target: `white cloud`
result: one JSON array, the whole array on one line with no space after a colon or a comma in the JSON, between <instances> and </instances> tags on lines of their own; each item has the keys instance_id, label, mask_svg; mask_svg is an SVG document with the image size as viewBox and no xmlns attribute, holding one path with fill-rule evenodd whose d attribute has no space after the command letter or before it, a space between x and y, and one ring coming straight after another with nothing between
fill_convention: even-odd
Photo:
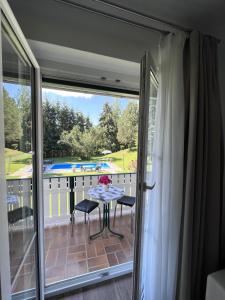
<instances>
[{"instance_id":1,"label":"white cloud","mask_svg":"<svg viewBox=\"0 0 225 300\"><path fill-rule=\"evenodd\" d=\"M93 97L93 95L91 94L75 92L71 91L61 90L52 89L44 88L43 91L45 93L55 94L60 96L67 97L71 97L82 98L89 99Z\"/></svg>"}]
</instances>

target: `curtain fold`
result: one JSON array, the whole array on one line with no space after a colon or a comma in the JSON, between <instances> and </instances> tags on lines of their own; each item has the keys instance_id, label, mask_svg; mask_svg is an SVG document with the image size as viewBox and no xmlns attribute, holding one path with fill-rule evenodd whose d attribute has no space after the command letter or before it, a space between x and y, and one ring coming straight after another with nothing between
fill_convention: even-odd
<instances>
[{"instance_id":1,"label":"curtain fold","mask_svg":"<svg viewBox=\"0 0 225 300\"><path fill-rule=\"evenodd\" d=\"M183 74L183 52L186 36L186 34L170 34L162 38L160 44L160 70L159 87L156 108L156 122L154 142L152 157L153 165L151 182L156 182L154 190L148 193L145 206L145 219L143 256L144 260L142 272L142 282L144 299L149 300L174 300L176 291L176 281L178 262L180 227L182 209L183 183L183 168L184 138L184 97Z\"/></svg>"},{"instance_id":2,"label":"curtain fold","mask_svg":"<svg viewBox=\"0 0 225 300\"><path fill-rule=\"evenodd\" d=\"M223 196L224 162L223 136L217 64L217 40L212 37L202 35L198 32L192 32L188 40L184 34L170 34L162 38L160 45L160 73L156 112L156 121L154 143L152 157L153 164L151 182L157 182L153 192L148 192L146 199L144 232L142 277L143 299L150 300L205 300L205 295L207 275L224 267L225 257L225 201Z\"/></svg>"},{"instance_id":3,"label":"curtain fold","mask_svg":"<svg viewBox=\"0 0 225 300\"><path fill-rule=\"evenodd\" d=\"M223 182L223 160L222 137L222 126L218 77L217 62L217 42L213 37L204 36L197 32L192 32L190 36L189 45L189 62L189 68L184 71L189 74L188 84L185 91L188 111L186 113L186 131L184 172L184 195L182 225L180 244L180 260L178 280L177 299L184 300L199 300L204 299L207 275L219 269L222 265L221 261L222 215L224 206L222 192Z\"/></svg>"}]
</instances>

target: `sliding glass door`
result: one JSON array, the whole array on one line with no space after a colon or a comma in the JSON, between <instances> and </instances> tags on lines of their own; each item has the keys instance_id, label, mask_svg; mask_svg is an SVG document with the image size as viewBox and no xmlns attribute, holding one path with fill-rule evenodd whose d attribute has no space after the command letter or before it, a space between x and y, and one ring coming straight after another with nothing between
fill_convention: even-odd
<instances>
[{"instance_id":1,"label":"sliding glass door","mask_svg":"<svg viewBox=\"0 0 225 300\"><path fill-rule=\"evenodd\" d=\"M36 77L38 73L33 64L32 59L24 48L23 42L18 35L19 30L15 32L13 26L17 26L12 15L9 21L2 11L1 18L1 100L0 139L1 163L0 167L1 183L1 208L0 212L1 226L0 233L2 249L0 253L1 267L1 283L2 299L10 299L10 297L18 299L39 298L40 295L38 285L39 274L38 269L38 231L37 208L38 191L37 186L38 179L37 168L38 161L37 152L37 130L36 126L37 104L38 100L36 96L37 82ZM3 10L9 11L7 4L1 6Z\"/></svg>"},{"instance_id":2,"label":"sliding glass door","mask_svg":"<svg viewBox=\"0 0 225 300\"><path fill-rule=\"evenodd\" d=\"M32 88L31 84L32 68L26 58L20 53L11 39L7 31L3 28L2 33L2 51L3 73L3 94L5 151L4 155L5 165L5 174L7 193L6 199L7 205L9 241L11 284L12 293L34 288L36 284L35 259L35 243L36 235L34 205L34 194L32 189L34 165L32 155L33 146L32 142ZM29 161L29 177L12 182L12 178L19 178L19 172L25 171L17 167L27 162L25 161Z\"/></svg>"}]
</instances>

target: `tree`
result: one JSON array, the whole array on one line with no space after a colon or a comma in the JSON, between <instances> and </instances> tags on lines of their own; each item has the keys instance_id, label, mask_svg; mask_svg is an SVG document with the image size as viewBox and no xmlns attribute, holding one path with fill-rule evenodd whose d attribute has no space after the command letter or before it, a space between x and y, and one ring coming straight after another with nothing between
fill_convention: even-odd
<instances>
[{"instance_id":1,"label":"tree","mask_svg":"<svg viewBox=\"0 0 225 300\"><path fill-rule=\"evenodd\" d=\"M92 123L90 121L89 117L86 117L83 113L79 112L75 112L75 120L74 127L75 125L79 126L80 130L80 131L84 132L86 129L90 129L92 127Z\"/></svg>"},{"instance_id":2,"label":"tree","mask_svg":"<svg viewBox=\"0 0 225 300\"><path fill-rule=\"evenodd\" d=\"M122 113L119 105L119 102L114 102L111 106L113 117L116 124L118 125L118 121L120 118Z\"/></svg>"},{"instance_id":3,"label":"tree","mask_svg":"<svg viewBox=\"0 0 225 300\"><path fill-rule=\"evenodd\" d=\"M68 152L71 152L71 147L64 143L60 143L60 136L64 131L69 132L73 129L74 126L78 126L79 130L82 132L92 127L92 125L88 117L80 112L76 112L71 108L65 104L61 105L59 102L55 103L56 102L50 102L47 98L43 102L43 127L44 135L43 139L44 157L51 157L54 151L58 155L64 155L64 153L68 154Z\"/></svg>"},{"instance_id":4,"label":"tree","mask_svg":"<svg viewBox=\"0 0 225 300\"><path fill-rule=\"evenodd\" d=\"M59 136L63 131L71 131L74 126L76 123L76 117L74 111L66 105L65 104L61 106L60 106L58 102L56 106L57 108L58 114L57 119L59 127L60 132Z\"/></svg>"},{"instance_id":5,"label":"tree","mask_svg":"<svg viewBox=\"0 0 225 300\"><path fill-rule=\"evenodd\" d=\"M92 155L96 155L98 153L101 139L101 135L102 133L100 128L96 127L92 127L83 131L82 132L77 124L70 132L65 131L61 134L61 138L59 142L59 144L61 144L66 145L70 147L72 151L72 154L78 156L82 159L86 159L89 160Z\"/></svg>"},{"instance_id":6,"label":"tree","mask_svg":"<svg viewBox=\"0 0 225 300\"><path fill-rule=\"evenodd\" d=\"M10 97L7 91L3 88L4 109L4 121L5 141L6 147L12 148L13 143L14 144L18 144L22 134L21 122L20 113L19 109L14 99Z\"/></svg>"},{"instance_id":7,"label":"tree","mask_svg":"<svg viewBox=\"0 0 225 300\"><path fill-rule=\"evenodd\" d=\"M31 151L32 129L32 117L31 106L32 108L31 99L31 88L28 86L22 86L19 93L18 98L18 104L20 112L21 117L22 137L21 135L20 146L20 150L27 152Z\"/></svg>"},{"instance_id":8,"label":"tree","mask_svg":"<svg viewBox=\"0 0 225 300\"><path fill-rule=\"evenodd\" d=\"M107 103L105 103L103 107L103 110L100 116L99 120L99 124L103 131L103 144L105 148L110 150L113 152L114 152L120 149L119 143L117 137L118 130L117 126L117 122L116 122L112 107Z\"/></svg>"},{"instance_id":9,"label":"tree","mask_svg":"<svg viewBox=\"0 0 225 300\"><path fill-rule=\"evenodd\" d=\"M59 128L58 117L58 113L59 113L57 105L53 104L51 104L48 100L43 103L43 147L44 157L51 157L52 151L58 150L59 147L57 143L60 138Z\"/></svg>"},{"instance_id":10,"label":"tree","mask_svg":"<svg viewBox=\"0 0 225 300\"><path fill-rule=\"evenodd\" d=\"M129 103L127 107L123 112L118 122L118 133L117 137L119 141L125 148L129 148L130 149L135 146L137 142L138 128L138 105L134 103Z\"/></svg>"}]
</instances>

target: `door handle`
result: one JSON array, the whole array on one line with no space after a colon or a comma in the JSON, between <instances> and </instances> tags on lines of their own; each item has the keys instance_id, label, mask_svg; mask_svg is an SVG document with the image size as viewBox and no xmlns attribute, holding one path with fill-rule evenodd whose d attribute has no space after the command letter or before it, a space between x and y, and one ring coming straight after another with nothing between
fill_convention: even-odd
<instances>
[{"instance_id":1,"label":"door handle","mask_svg":"<svg viewBox=\"0 0 225 300\"><path fill-rule=\"evenodd\" d=\"M143 190L153 190L156 184L157 183L153 183L155 184L148 186L145 182L143 185Z\"/></svg>"}]
</instances>

